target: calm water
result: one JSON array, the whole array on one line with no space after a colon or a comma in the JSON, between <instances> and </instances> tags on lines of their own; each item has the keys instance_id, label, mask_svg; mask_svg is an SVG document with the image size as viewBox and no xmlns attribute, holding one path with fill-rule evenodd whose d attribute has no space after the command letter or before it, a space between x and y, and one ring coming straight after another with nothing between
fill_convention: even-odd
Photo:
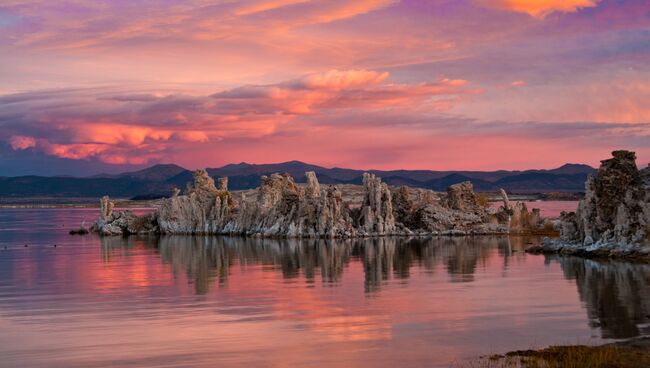
<instances>
[{"instance_id":1,"label":"calm water","mask_svg":"<svg viewBox=\"0 0 650 368\"><path fill-rule=\"evenodd\" d=\"M528 255L520 251L535 238L484 237L424 240L382 239L355 241L284 241L213 237L163 237L156 239L80 237L66 234L69 228L96 216L97 209L0 209L0 366L96 367L117 366L314 366L451 366L479 355L554 344L591 343L650 334L650 266Z\"/></svg>"},{"instance_id":2,"label":"calm water","mask_svg":"<svg viewBox=\"0 0 650 368\"><path fill-rule=\"evenodd\" d=\"M539 208L542 217L555 218L559 216L562 211L570 212L572 211L576 211L578 205L578 201L523 201L526 205L529 210L531 210L534 208ZM499 208L502 204L502 202L497 201L489 203L492 208Z\"/></svg>"}]
</instances>

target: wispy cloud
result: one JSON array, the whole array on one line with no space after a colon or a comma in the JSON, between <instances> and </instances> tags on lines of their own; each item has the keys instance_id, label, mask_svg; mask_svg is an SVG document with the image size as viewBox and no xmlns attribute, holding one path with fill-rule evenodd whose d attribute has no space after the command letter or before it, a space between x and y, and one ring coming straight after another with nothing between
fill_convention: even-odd
<instances>
[{"instance_id":1,"label":"wispy cloud","mask_svg":"<svg viewBox=\"0 0 650 368\"><path fill-rule=\"evenodd\" d=\"M56 156L86 162L121 164L170 161L196 166L246 160L256 162L296 158L335 165L410 167L520 167L559 161L562 155L594 162L613 146L638 149L640 158L648 157L646 124L650 121L650 74L648 37L650 4L647 0L494 0L440 1L384 0L337 1L323 0L262 0L86 1L4 0L0 6L0 151L0 160L31 155L57 161ZM522 155L507 153L521 149Z\"/></svg>"},{"instance_id":2,"label":"wispy cloud","mask_svg":"<svg viewBox=\"0 0 650 368\"><path fill-rule=\"evenodd\" d=\"M543 18L554 12L575 12L581 9L597 6L599 0L486 0L475 0L482 5L510 11L525 13L538 18Z\"/></svg>"},{"instance_id":3,"label":"wispy cloud","mask_svg":"<svg viewBox=\"0 0 650 368\"><path fill-rule=\"evenodd\" d=\"M413 84L396 84L387 82L388 73L365 70L333 70L275 84L244 86L222 91L206 96L175 94L158 95L147 93L131 93L110 88L33 92L0 97L0 137L17 150L38 149L47 154L60 157L80 159L94 157L109 163L140 163L162 158L165 152L190 144L220 141L224 139L257 138L273 134L280 126L300 117L327 116L341 110L377 111L419 104L425 107L437 98L477 93L467 81L443 79L436 82Z\"/></svg>"}]
</instances>

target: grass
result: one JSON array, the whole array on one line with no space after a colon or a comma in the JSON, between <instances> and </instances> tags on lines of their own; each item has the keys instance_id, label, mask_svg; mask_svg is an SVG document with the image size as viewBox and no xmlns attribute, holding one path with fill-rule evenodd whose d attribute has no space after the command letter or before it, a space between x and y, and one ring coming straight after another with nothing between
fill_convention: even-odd
<instances>
[{"instance_id":1,"label":"grass","mask_svg":"<svg viewBox=\"0 0 650 368\"><path fill-rule=\"evenodd\" d=\"M647 338L599 346L585 346L581 345L563 346L553 346L539 350L526 350L510 352L504 355L495 355L479 359L459 366L470 368L512 368L516 367L527 368L627 368L650 367L650 338Z\"/></svg>"}]
</instances>

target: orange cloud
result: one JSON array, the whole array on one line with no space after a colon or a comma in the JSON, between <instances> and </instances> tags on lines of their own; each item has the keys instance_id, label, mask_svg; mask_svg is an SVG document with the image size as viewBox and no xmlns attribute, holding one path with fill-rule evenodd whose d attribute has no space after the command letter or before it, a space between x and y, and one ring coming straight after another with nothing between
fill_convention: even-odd
<instances>
[{"instance_id":1,"label":"orange cloud","mask_svg":"<svg viewBox=\"0 0 650 368\"><path fill-rule=\"evenodd\" d=\"M338 1L331 1L327 0L322 2L322 4L327 6L322 11L314 12L309 19L311 23L327 23L356 16L380 9L396 3L396 0L357 0L348 2Z\"/></svg>"},{"instance_id":2,"label":"orange cloud","mask_svg":"<svg viewBox=\"0 0 650 368\"><path fill-rule=\"evenodd\" d=\"M83 122L85 128L80 130L75 133L79 140L89 141L97 143L110 144L126 144L132 146L136 146L142 144L147 140L160 141L168 140L172 136L172 132L168 130L161 130L149 127L133 126L122 124L104 124L106 123L95 124L88 122Z\"/></svg>"},{"instance_id":3,"label":"orange cloud","mask_svg":"<svg viewBox=\"0 0 650 368\"><path fill-rule=\"evenodd\" d=\"M255 2L241 7L235 10L235 15L242 16L258 13L264 12L287 6L302 3L308 2L311 0L275 0L273 1L265 1Z\"/></svg>"},{"instance_id":4,"label":"orange cloud","mask_svg":"<svg viewBox=\"0 0 650 368\"><path fill-rule=\"evenodd\" d=\"M354 109L366 113L376 110L387 111L395 107L416 106L422 111L438 111L454 105L458 96L478 92L469 88L466 79L442 79L438 81L413 84L398 84L388 82L389 73L370 70L339 70L335 69L273 84L245 86L229 89L207 96L155 93L125 93L121 90L97 89L26 93L0 100L0 106L8 116L17 117L5 138L15 150L33 147L52 156L71 159L95 158L110 164L141 163L167 155L171 152L193 144L230 139L259 139L276 133L281 126L294 122L299 130L311 129L299 118L312 119Z\"/></svg>"},{"instance_id":5,"label":"orange cloud","mask_svg":"<svg viewBox=\"0 0 650 368\"><path fill-rule=\"evenodd\" d=\"M516 12L526 13L537 18L543 18L554 12L575 12L582 8L593 7L597 6L598 0L486 0L479 0L478 3L484 6Z\"/></svg>"},{"instance_id":6,"label":"orange cloud","mask_svg":"<svg viewBox=\"0 0 650 368\"><path fill-rule=\"evenodd\" d=\"M209 139L206 133L201 131L182 131L174 133L174 136L179 138L181 140L187 142L207 142Z\"/></svg>"},{"instance_id":7,"label":"orange cloud","mask_svg":"<svg viewBox=\"0 0 650 368\"><path fill-rule=\"evenodd\" d=\"M44 149L45 152L51 155L63 158L76 159L82 159L97 155L107 150L109 146L98 144L54 144L44 141L41 145Z\"/></svg>"},{"instance_id":8,"label":"orange cloud","mask_svg":"<svg viewBox=\"0 0 650 368\"><path fill-rule=\"evenodd\" d=\"M81 143L65 144L59 144L51 143L44 139L38 141L37 146L44 152L50 155L62 158L73 159L84 159L97 158L99 161L110 164L143 164L149 162L150 160L160 158L160 155L152 154L144 152L135 152L131 150L104 144Z\"/></svg>"}]
</instances>

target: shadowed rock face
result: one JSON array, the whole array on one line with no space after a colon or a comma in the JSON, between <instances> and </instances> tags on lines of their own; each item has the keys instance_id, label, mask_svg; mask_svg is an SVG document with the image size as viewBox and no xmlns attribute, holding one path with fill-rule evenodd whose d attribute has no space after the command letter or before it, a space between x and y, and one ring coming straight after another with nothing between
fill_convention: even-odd
<instances>
[{"instance_id":1,"label":"shadowed rock face","mask_svg":"<svg viewBox=\"0 0 650 368\"><path fill-rule=\"evenodd\" d=\"M641 177L644 183L644 185L646 188L650 188L650 164L648 164L648 166L644 169L640 171Z\"/></svg>"},{"instance_id":2,"label":"shadowed rock face","mask_svg":"<svg viewBox=\"0 0 650 368\"><path fill-rule=\"evenodd\" d=\"M634 152L624 151L613 151L611 159L602 161L596 176L589 178L586 184L586 191L585 198L580 202L575 215L568 214L563 216L564 230L561 235L564 240L581 242L585 245L590 245L595 242L606 243L631 244L642 243L647 240L648 231L650 223L650 207L648 186L644 182L644 177L647 173L638 170L635 161L636 157Z\"/></svg>"},{"instance_id":3,"label":"shadowed rock face","mask_svg":"<svg viewBox=\"0 0 650 368\"><path fill-rule=\"evenodd\" d=\"M587 256L616 256L650 258L650 179L650 169L638 170L635 162L636 158L634 151L613 151L611 159L601 161L601 165L596 175L587 179L585 198L580 201L576 212L562 213L560 219L561 241L547 241L542 246L531 248L532 252L559 252L565 254L575 254Z\"/></svg>"},{"instance_id":4,"label":"shadowed rock face","mask_svg":"<svg viewBox=\"0 0 650 368\"><path fill-rule=\"evenodd\" d=\"M465 211L479 212L486 209L478 205L478 200L476 195L473 190L473 186L471 182L467 181L461 183L455 184L448 187L447 191L448 199L447 197L448 205L451 209Z\"/></svg>"},{"instance_id":5,"label":"shadowed rock face","mask_svg":"<svg viewBox=\"0 0 650 368\"><path fill-rule=\"evenodd\" d=\"M418 234L423 235L440 234L455 235L508 233L508 223L495 220L508 217L491 213L479 203L470 182L453 185L446 195L419 189L403 188L397 191L395 206L390 188L373 174L365 173L363 180L363 194L360 205L352 206L344 200L342 192L335 186L321 187L314 172L306 172L306 186L297 186L289 174L274 174L262 177L260 186L253 195L238 194L236 199L227 189L227 178L220 178L217 186L205 170L197 170L184 195L175 189L170 199L163 200L156 212L147 218L138 218L129 213L112 214L112 204L107 197L102 199L102 217L93 225L93 230L103 235L129 234L137 228L137 232L154 231L166 234L224 234L266 237L317 237L340 238L367 236L404 235Z\"/></svg>"}]
</instances>

